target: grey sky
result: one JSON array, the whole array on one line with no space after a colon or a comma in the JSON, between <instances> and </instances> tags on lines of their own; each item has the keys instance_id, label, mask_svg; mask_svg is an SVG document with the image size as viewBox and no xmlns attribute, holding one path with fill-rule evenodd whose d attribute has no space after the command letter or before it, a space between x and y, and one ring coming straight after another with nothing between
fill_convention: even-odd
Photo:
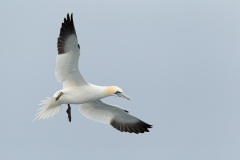
<instances>
[{"instance_id":1,"label":"grey sky","mask_svg":"<svg viewBox=\"0 0 240 160\"><path fill-rule=\"evenodd\" d=\"M130 159L135 160L143 159L184 160L239 160L240 156L240 61L240 2L236 0L204 0L200 1L192 0L172 0L159 1L155 0L89 1L80 1L76 2L62 1L51 2L44 0L40 2L23 1L0 2L1 17L0 58L1 76L0 83L1 87L0 138L0 157L4 160L24 160L28 159L41 160L107 159L112 160ZM141 119L155 126L149 133L138 135L119 132L110 126L88 120L79 113L77 104L72 107L72 123L68 123L65 111L68 106L63 106L59 114L53 118L41 121L32 121L38 107L39 102L46 97L51 96L62 87L55 79L54 73L57 50L56 45L61 23L68 12L74 14L75 27L81 47L81 54L79 67L86 80L97 85L119 85L131 99L131 101L113 97L104 99L104 101L120 106Z\"/></svg>"}]
</instances>

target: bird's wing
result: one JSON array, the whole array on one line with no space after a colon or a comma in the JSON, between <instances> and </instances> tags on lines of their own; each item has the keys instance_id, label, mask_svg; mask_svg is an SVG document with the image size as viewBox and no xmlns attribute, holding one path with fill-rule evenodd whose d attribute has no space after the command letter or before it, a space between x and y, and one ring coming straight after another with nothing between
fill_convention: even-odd
<instances>
[{"instance_id":1,"label":"bird's wing","mask_svg":"<svg viewBox=\"0 0 240 160\"><path fill-rule=\"evenodd\" d=\"M127 132L134 133L138 134L139 133L149 132L148 128L151 128L152 126L133 116L127 113L129 112L112 105L106 104L99 100L96 101L89 102L81 105L79 110L81 114L88 118L92 120L98 121L103 123L112 125L113 127L122 132Z\"/></svg>"},{"instance_id":2,"label":"bird's wing","mask_svg":"<svg viewBox=\"0 0 240 160\"><path fill-rule=\"evenodd\" d=\"M78 67L78 62L80 54L80 46L79 46L76 33L73 20L73 16L71 13L71 18L68 13L67 16L62 24L62 26L60 30L60 34L58 40L57 46L58 48L58 52L56 64L55 74L58 81L63 83L63 88L70 87L79 86L87 84L87 83L83 78L80 73Z\"/></svg>"}]
</instances>

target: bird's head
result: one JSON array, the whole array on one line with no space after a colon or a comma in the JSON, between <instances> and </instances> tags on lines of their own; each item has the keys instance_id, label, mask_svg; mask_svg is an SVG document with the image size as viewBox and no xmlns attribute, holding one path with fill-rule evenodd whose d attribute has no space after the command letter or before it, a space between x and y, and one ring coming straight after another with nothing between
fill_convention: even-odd
<instances>
[{"instance_id":1,"label":"bird's head","mask_svg":"<svg viewBox=\"0 0 240 160\"><path fill-rule=\"evenodd\" d=\"M115 96L125 98L129 100L130 100L130 98L126 96L123 92L123 91L120 87L114 86L108 86L107 88L106 86L106 91L107 95L111 96Z\"/></svg>"}]
</instances>

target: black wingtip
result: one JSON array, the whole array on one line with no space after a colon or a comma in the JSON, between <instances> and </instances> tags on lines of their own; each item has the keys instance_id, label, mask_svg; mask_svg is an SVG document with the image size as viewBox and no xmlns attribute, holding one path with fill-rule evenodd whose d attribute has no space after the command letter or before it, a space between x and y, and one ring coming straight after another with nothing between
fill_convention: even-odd
<instances>
[{"instance_id":1,"label":"black wingtip","mask_svg":"<svg viewBox=\"0 0 240 160\"><path fill-rule=\"evenodd\" d=\"M115 128L120 131L122 132L126 132L138 134L140 133L149 132L149 129L152 128L152 125L149 124L140 120L138 122L134 123L127 123L121 124L114 120L112 120L110 124Z\"/></svg>"},{"instance_id":2,"label":"black wingtip","mask_svg":"<svg viewBox=\"0 0 240 160\"><path fill-rule=\"evenodd\" d=\"M58 46L58 54L62 54L65 53L64 47L65 45L66 40L69 36L73 34L76 35L76 33L73 20L73 14L72 12L70 16L68 12L66 18L65 17L61 27L60 32L58 39L57 48Z\"/></svg>"}]
</instances>

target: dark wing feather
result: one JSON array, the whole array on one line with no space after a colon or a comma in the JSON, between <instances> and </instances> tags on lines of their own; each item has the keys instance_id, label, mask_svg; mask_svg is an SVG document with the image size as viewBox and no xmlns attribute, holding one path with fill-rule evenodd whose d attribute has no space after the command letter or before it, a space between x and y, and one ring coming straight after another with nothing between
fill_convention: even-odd
<instances>
[{"instance_id":1,"label":"dark wing feather","mask_svg":"<svg viewBox=\"0 0 240 160\"><path fill-rule=\"evenodd\" d=\"M152 128L152 125L148 124L137 118L131 115L125 110L119 108L115 106L104 103L99 100L95 100L97 101L93 101L86 103L82 104L80 107L80 112L86 117L93 120L112 125L113 127L122 132L136 133L136 134L140 133L149 132L148 128Z\"/></svg>"},{"instance_id":2,"label":"dark wing feather","mask_svg":"<svg viewBox=\"0 0 240 160\"><path fill-rule=\"evenodd\" d=\"M148 128L152 128L152 125L146 123L138 119L137 120L136 122L128 123L129 122L118 121L118 118L114 117L116 118L113 118L110 122L111 125L118 130L122 132L127 132L134 133L138 134L139 133L149 132Z\"/></svg>"},{"instance_id":3,"label":"dark wing feather","mask_svg":"<svg viewBox=\"0 0 240 160\"><path fill-rule=\"evenodd\" d=\"M62 26L60 30L60 33L57 44L58 50L58 54L62 54L68 52L64 49L66 49L65 44L66 46L66 42L69 37L69 36L73 35L77 37L74 25L73 18L73 14L71 14L71 18L68 13L66 18L64 18L64 23L63 21ZM79 44L78 43L77 47L80 48Z\"/></svg>"}]
</instances>

